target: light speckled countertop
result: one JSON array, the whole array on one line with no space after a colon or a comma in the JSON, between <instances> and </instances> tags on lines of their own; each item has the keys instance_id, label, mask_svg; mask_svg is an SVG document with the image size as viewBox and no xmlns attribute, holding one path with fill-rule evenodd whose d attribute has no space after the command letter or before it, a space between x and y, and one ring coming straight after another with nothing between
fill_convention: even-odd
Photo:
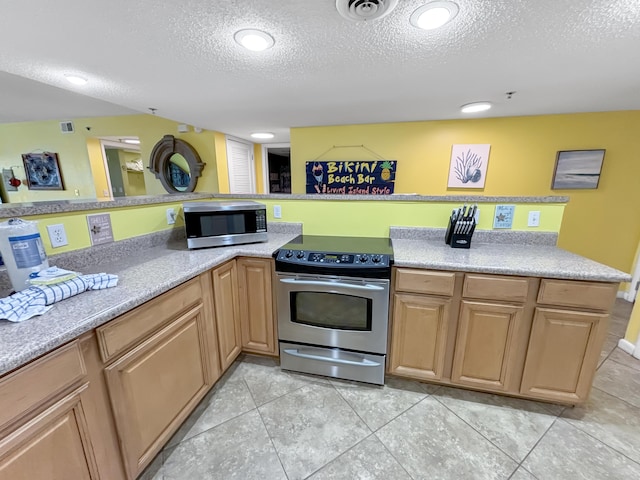
<instances>
[{"instance_id":1,"label":"light speckled countertop","mask_svg":"<svg viewBox=\"0 0 640 480\"><path fill-rule=\"evenodd\" d=\"M470 249L455 249L445 244L443 240L426 240L392 239L395 267L426 268L440 270L461 271L554 278L611 282L620 282L631 281L631 275L553 246L543 245L500 244L490 243L473 243Z\"/></svg>"},{"instance_id":2,"label":"light speckled countertop","mask_svg":"<svg viewBox=\"0 0 640 480\"><path fill-rule=\"evenodd\" d=\"M263 243L204 249L188 251L184 242L143 250L128 258L90 269L85 269L82 273L97 273L102 271L119 275L118 287L97 291L89 291L55 304L51 310L44 315L32 318L20 323L12 323L0 319L0 375L12 370L41 355L85 333L186 281L237 256L271 257L272 253L298 234L269 234L269 242Z\"/></svg>"},{"instance_id":3,"label":"light speckled countertop","mask_svg":"<svg viewBox=\"0 0 640 480\"><path fill-rule=\"evenodd\" d=\"M209 201L235 199L273 200L294 200L325 201L329 200L344 201L382 201L470 203L567 203L570 199L566 196L494 196L472 195L443 195L435 196L412 194L374 195L326 195L292 194L226 194L198 193L194 192L126 197L119 197L113 200L101 201L88 199L80 200L39 201L41 202L0 204L0 218L19 217L48 214L59 214L69 212L95 210L110 210L127 207L156 204L181 202L194 200Z\"/></svg>"},{"instance_id":4,"label":"light speckled countertop","mask_svg":"<svg viewBox=\"0 0 640 480\"><path fill-rule=\"evenodd\" d=\"M269 241L264 243L205 249L191 251L181 242L146 249L116 261L84 269L83 273L105 272L119 275L119 283L116 288L87 292L54 305L47 314L16 324L0 320L0 375L12 370L41 355L85 333L186 281L237 256L270 257L274 251L295 237L298 233L269 233ZM470 250L451 248L442 241L393 239L395 266L503 274L613 282L630 281L631 277L627 274L563 250L553 246L475 243Z\"/></svg>"}]
</instances>

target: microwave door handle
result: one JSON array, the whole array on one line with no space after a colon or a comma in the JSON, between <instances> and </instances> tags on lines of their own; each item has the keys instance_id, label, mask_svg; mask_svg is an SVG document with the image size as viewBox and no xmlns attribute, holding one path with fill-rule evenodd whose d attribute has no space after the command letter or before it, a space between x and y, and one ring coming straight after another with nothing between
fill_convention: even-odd
<instances>
[{"instance_id":1,"label":"microwave door handle","mask_svg":"<svg viewBox=\"0 0 640 480\"><path fill-rule=\"evenodd\" d=\"M300 352L298 349L284 349L284 352L292 356L308 359L327 362L331 363L335 363L347 365L364 366L370 366L375 367L380 365L380 363L365 359L358 361L349 360L337 358L318 355L309 354Z\"/></svg>"},{"instance_id":2,"label":"microwave door handle","mask_svg":"<svg viewBox=\"0 0 640 480\"><path fill-rule=\"evenodd\" d=\"M381 286L373 285L369 284L365 285L355 285L336 282L318 281L304 280L290 279L280 279L280 282L287 284L293 284L303 286L311 286L332 287L350 289L354 290L377 291L381 291L386 289Z\"/></svg>"}]
</instances>

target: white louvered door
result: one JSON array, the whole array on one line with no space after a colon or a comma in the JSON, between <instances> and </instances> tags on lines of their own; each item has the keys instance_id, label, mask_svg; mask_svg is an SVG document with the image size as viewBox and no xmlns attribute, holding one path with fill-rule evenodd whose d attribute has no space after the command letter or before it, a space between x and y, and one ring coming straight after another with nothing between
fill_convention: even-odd
<instances>
[{"instance_id":1,"label":"white louvered door","mask_svg":"<svg viewBox=\"0 0 640 480\"><path fill-rule=\"evenodd\" d=\"M226 138L227 158L230 193L255 193L255 179L253 160L252 144L243 142L228 137Z\"/></svg>"}]
</instances>

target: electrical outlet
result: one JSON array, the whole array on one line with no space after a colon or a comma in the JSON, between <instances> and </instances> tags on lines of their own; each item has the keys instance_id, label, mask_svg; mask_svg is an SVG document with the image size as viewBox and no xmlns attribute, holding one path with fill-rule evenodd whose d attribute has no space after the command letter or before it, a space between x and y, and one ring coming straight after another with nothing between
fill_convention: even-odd
<instances>
[{"instance_id":1,"label":"electrical outlet","mask_svg":"<svg viewBox=\"0 0 640 480\"><path fill-rule=\"evenodd\" d=\"M281 207L280 205L274 205L273 210L274 219L275 218L282 218L282 214Z\"/></svg>"},{"instance_id":2,"label":"electrical outlet","mask_svg":"<svg viewBox=\"0 0 640 480\"><path fill-rule=\"evenodd\" d=\"M65 229L63 224L56 224L47 226L48 233L51 244L53 248L61 247L69 244L68 242Z\"/></svg>"},{"instance_id":3,"label":"electrical outlet","mask_svg":"<svg viewBox=\"0 0 640 480\"><path fill-rule=\"evenodd\" d=\"M170 224L175 224L176 220L176 213L174 208L169 208L166 210L166 214L167 224L172 225Z\"/></svg>"},{"instance_id":4,"label":"electrical outlet","mask_svg":"<svg viewBox=\"0 0 640 480\"><path fill-rule=\"evenodd\" d=\"M530 211L528 215L528 226L531 227L538 227L540 224L540 211Z\"/></svg>"}]
</instances>

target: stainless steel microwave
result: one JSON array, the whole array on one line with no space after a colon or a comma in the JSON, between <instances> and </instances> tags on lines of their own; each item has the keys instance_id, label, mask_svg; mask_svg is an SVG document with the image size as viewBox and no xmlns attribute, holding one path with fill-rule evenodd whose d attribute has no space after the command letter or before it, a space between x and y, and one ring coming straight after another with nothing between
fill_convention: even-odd
<instances>
[{"instance_id":1,"label":"stainless steel microwave","mask_svg":"<svg viewBox=\"0 0 640 480\"><path fill-rule=\"evenodd\" d=\"M251 201L213 201L209 202L193 202L183 204L188 249L223 246L267 241L267 228L266 205Z\"/></svg>"}]
</instances>

